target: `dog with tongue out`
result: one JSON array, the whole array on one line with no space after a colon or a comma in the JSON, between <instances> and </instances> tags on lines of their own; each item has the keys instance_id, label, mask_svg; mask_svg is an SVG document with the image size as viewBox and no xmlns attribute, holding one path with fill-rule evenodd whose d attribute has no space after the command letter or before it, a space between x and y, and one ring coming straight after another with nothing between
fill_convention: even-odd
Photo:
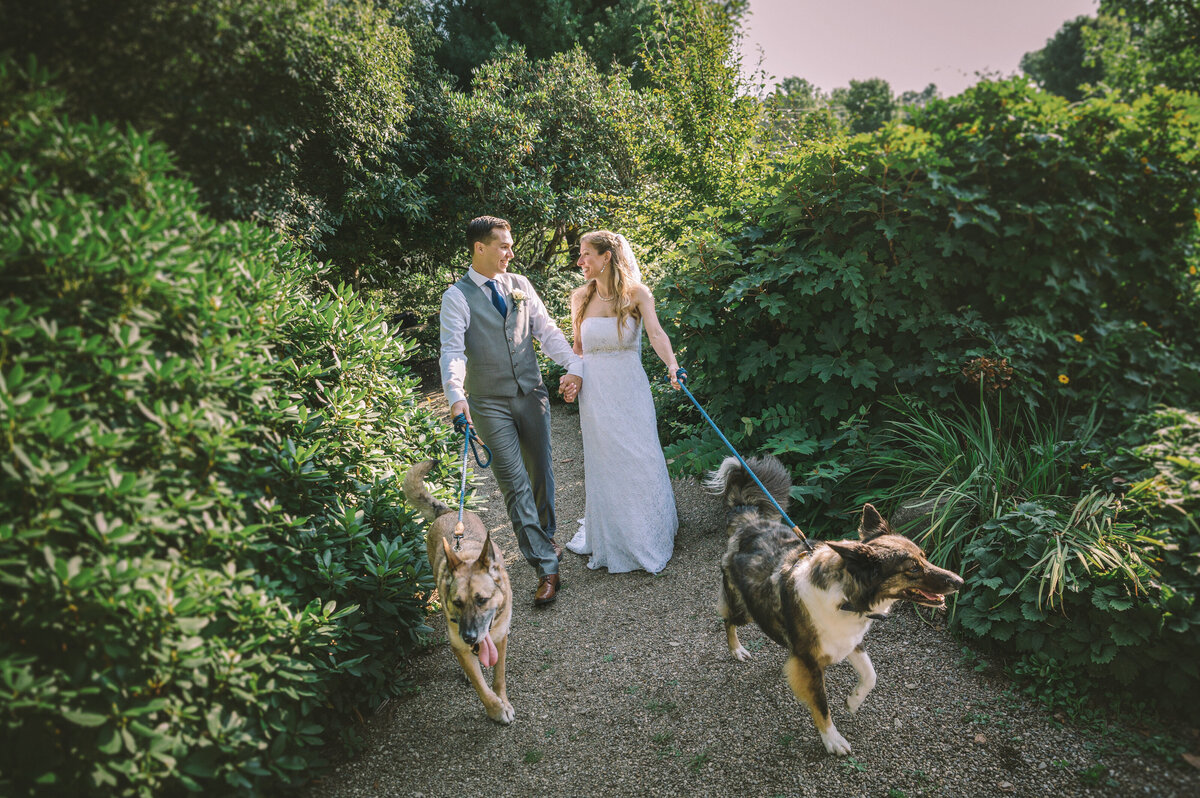
<instances>
[{"instance_id":1,"label":"dog with tongue out","mask_svg":"<svg viewBox=\"0 0 1200 798\"><path fill-rule=\"evenodd\" d=\"M430 460L414 466L405 477L403 488L407 500L429 523L426 535L426 548L446 622L451 648L492 720L508 726L516 716L506 694L505 667L507 637L512 616L512 592L502 553L477 515L464 510L460 530L455 511L431 495L423 480L436 461ZM483 667L494 667L492 685L488 686L481 671Z\"/></svg>"}]
</instances>

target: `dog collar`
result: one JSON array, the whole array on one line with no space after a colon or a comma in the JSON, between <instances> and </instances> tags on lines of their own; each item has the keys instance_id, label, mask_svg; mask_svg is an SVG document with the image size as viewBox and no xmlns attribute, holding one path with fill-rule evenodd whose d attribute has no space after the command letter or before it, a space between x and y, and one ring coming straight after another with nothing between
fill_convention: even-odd
<instances>
[{"instance_id":1,"label":"dog collar","mask_svg":"<svg viewBox=\"0 0 1200 798\"><path fill-rule=\"evenodd\" d=\"M869 619L878 620L883 620L887 618L886 614L880 613L868 613L859 611L855 606L848 601L839 606L839 610L853 613L863 615Z\"/></svg>"}]
</instances>

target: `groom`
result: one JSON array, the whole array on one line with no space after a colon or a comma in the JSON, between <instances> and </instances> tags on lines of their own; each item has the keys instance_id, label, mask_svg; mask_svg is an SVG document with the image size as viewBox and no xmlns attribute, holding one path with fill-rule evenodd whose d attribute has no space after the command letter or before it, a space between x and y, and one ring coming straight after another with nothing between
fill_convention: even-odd
<instances>
[{"instance_id":1,"label":"groom","mask_svg":"<svg viewBox=\"0 0 1200 798\"><path fill-rule=\"evenodd\" d=\"M555 324L527 278L505 271L514 254L510 223L497 217L481 216L468 223L466 236L473 263L467 273L443 294L440 314L442 383L453 418L463 413L493 453L493 466L522 555L536 569L539 579L534 605L553 603L560 586L558 571L561 549L555 541L554 482L551 465L549 399L534 352L533 341L536 337L547 355L569 372L561 378L559 389L568 403L575 400L581 386L582 363Z\"/></svg>"}]
</instances>

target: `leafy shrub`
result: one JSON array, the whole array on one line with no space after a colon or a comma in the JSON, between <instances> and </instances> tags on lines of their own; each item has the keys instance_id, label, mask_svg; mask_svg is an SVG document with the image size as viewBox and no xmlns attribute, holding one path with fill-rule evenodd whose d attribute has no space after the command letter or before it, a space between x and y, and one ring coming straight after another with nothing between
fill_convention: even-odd
<instances>
[{"instance_id":1,"label":"leafy shrub","mask_svg":"<svg viewBox=\"0 0 1200 798\"><path fill-rule=\"evenodd\" d=\"M417 527L403 506L393 472L404 459L445 454L445 434L414 402L413 381L402 366L408 345L386 335L378 312L343 288L311 295L321 267L258 227L218 223L199 212L195 189L176 177L167 151L142 134L101 123L72 124L58 115L59 96L0 60L0 424L7 431L0 445L0 686L5 745L0 748L0 784L5 794L248 794L305 778L324 762L320 750L363 707L403 688L396 664L419 634L428 580Z\"/></svg>"},{"instance_id":2,"label":"leafy shrub","mask_svg":"<svg viewBox=\"0 0 1200 798\"><path fill-rule=\"evenodd\" d=\"M1130 436L1137 443L1111 463L1138 481L1129 484L1100 463L1106 456L1090 425L1073 432L1037 421L1021 408L1002 414L987 407L946 415L909 401L895 405L903 417L872 438L873 449L865 458L870 467L852 475L851 485L867 497L885 495L898 507L916 508L907 532L929 550L932 559L963 574L966 584L954 603L953 622L967 636L1022 658L1013 668L1019 676L1052 678L1053 690L1032 683L1030 690L1047 699L1077 703L1111 682L1152 684L1156 693L1147 697L1168 703L1200 695L1196 596L1200 572L1194 516L1200 487L1193 475L1200 471L1200 418L1181 411L1161 411L1139 420Z\"/></svg>"},{"instance_id":3,"label":"leafy shrub","mask_svg":"<svg viewBox=\"0 0 1200 798\"><path fill-rule=\"evenodd\" d=\"M963 565L968 584L956 607L956 623L968 635L1036 659L1042 666L1069 671L1084 687L1103 688L1113 680L1128 686L1141 681L1136 691L1164 705L1193 705L1200 692L1200 644L1195 630L1200 620L1194 601L1197 578L1183 584L1166 582L1152 566L1170 544L1117 513L1121 505L1115 496L1089 495L1072 507L1069 501L1048 499L1024 503L986 523L966 550Z\"/></svg>"},{"instance_id":4,"label":"leafy shrub","mask_svg":"<svg viewBox=\"0 0 1200 798\"><path fill-rule=\"evenodd\" d=\"M92 0L86 3L19 4L5 9L0 48L31 56L57 73L75 118L93 116L152 131L176 153L178 166L193 180L212 212L221 218L259 221L287 233L307 247L325 251L350 273L378 258L379 249L391 247L391 217L423 214L423 186L400 171L395 156L409 108L405 95L412 52L405 31L393 25L373 3L356 0L334 3L323 0L199 0L185 4L163 0Z\"/></svg>"},{"instance_id":5,"label":"leafy shrub","mask_svg":"<svg viewBox=\"0 0 1200 798\"><path fill-rule=\"evenodd\" d=\"M710 230L685 243L676 273L662 284L664 314L676 317L695 387L718 422L746 449L778 453L809 471L847 467L839 459L857 439L856 418L869 414L879 393L913 393L934 401L976 388L962 372L973 359L984 357L1011 367L1010 400L1041 409L1057 399L1087 403L1099 396L1114 418L1167 395L1181 402L1200 395L1200 314L1187 261L1195 249L1200 188L1197 139L1200 99L1162 89L1127 105L1100 99L1073 106L1018 81L980 84L954 99L935 102L874 134L810 144L780 169L761 199L708 216ZM720 455L720 444L702 430L670 449L689 471L713 466Z\"/></svg>"}]
</instances>

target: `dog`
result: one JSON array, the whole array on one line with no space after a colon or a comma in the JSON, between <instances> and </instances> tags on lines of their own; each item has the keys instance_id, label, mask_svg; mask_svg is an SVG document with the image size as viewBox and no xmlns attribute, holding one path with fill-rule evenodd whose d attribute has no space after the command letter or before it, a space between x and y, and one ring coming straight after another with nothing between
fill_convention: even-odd
<instances>
[{"instance_id":1,"label":"dog","mask_svg":"<svg viewBox=\"0 0 1200 798\"><path fill-rule=\"evenodd\" d=\"M898 600L930 607L944 607L945 598L963 585L961 576L933 565L916 544L895 532L870 503L863 506L858 540L814 542L811 549L782 518L737 459L729 457L705 481L706 490L723 496L727 511L728 544L721 561L722 581L718 610L724 621L729 651L735 660L746 661L750 656L739 640L737 629L753 619L765 634L788 651L784 670L793 694L807 706L828 753L841 756L851 753L851 747L832 722L823 675L828 666L848 659L858 674L858 683L845 702L853 715L876 684L876 673L862 642L874 620L884 618ZM783 465L772 456L753 458L747 464L786 511L791 479Z\"/></svg>"},{"instance_id":2,"label":"dog","mask_svg":"<svg viewBox=\"0 0 1200 798\"><path fill-rule=\"evenodd\" d=\"M457 522L456 512L431 495L423 480L437 461L429 460L413 466L404 478L403 491L408 501L429 523L426 535L426 549L447 624L450 645L461 667L479 696L490 719L504 725L511 724L516 715L506 693L505 669L507 640L512 614L512 591L502 552L492 540L481 519L475 513L464 511L461 550L456 551L452 543ZM494 667L492 687L485 683L481 667Z\"/></svg>"}]
</instances>

